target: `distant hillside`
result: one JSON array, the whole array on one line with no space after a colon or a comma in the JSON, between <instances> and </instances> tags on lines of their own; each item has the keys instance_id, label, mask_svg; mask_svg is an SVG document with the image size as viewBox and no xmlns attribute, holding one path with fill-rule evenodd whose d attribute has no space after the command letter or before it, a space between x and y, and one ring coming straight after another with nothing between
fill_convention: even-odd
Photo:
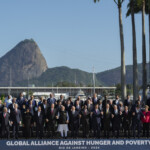
<instances>
[{"instance_id":1,"label":"distant hillside","mask_svg":"<svg viewBox=\"0 0 150 150\"><path fill-rule=\"evenodd\" d=\"M59 67L51 68L47 69L40 77L31 79L29 82L31 83L29 84L35 84L37 86L52 86L52 84L55 85L59 82L65 82L63 81L70 83L75 83L77 85L93 85L93 77L92 73L90 73L77 69L72 69L67 67L61 66L63 67ZM22 86L23 85L27 85L28 81L27 80L25 81L17 83ZM99 82L101 81L96 80L96 83L98 86L103 83Z\"/></svg>"},{"instance_id":2,"label":"distant hillside","mask_svg":"<svg viewBox=\"0 0 150 150\"><path fill-rule=\"evenodd\" d=\"M104 84L109 86L120 83L121 79L121 67L120 67L113 69L99 73L96 74L96 76L98 80L103 82ZM127 67L126 65L126 83L128 84L132 84L133 80L133 67L132 65L128 65ZM142 85L142 64L138 64L138 79L139 85ZM147 71L148 69L148 63L147 65Z\"/></svg>"},{"instance_id":3,"label":"distant hillside","mask_svg":"<svg viewBox=\"0 0 150 150\"><path fill-rule=\"evenodd\" d=\"M36 42L32 39L27 39L23 41L22 41L18 44L15 47L2 57L0 59L0 86L28 86L28 84L32 85L33 84L36 86L52 86L61 85L62 82L65 82L66 85L70 85L70 86L74 85L79 86L93 86L93 77L92 73L90 73L77 69L72 69L67 67L61 66L63 67L48 68L46 61L41 52ZM121 79L121 68L119 67L117 68L102 72L96 74L96 86L113 86L116 84L120 83ZM126 65L126 83L128 84L132 84L133 80L132 65L128 65L127 67ZM142 83L142 66L140 63L138 66L138 80L140 86Z\"/></svg>"}]
</instances>

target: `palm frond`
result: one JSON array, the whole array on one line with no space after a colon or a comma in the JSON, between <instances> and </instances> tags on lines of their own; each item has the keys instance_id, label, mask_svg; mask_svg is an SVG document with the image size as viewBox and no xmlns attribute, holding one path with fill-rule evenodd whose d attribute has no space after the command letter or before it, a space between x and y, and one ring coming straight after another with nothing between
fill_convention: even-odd
<instances>
[{"instance_id":1,"label":"palm frond","mask_svg":"<svg viewBox=\"0 0 150 150\"><path fill-rule=\"evenodd\" d=\"M94 0L94 3L101 1L99 0Z\"/></svg>"}]
</instances>

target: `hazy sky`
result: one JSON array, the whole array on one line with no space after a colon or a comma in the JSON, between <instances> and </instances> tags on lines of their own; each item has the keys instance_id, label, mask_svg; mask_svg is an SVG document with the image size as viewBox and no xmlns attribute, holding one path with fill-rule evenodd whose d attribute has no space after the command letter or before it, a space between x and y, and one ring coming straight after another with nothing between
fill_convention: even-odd
<instances>
[{"instance_id":1,"label":"hazy sky","mask_svg":"<svg viewBox=\"0 0 150 150\"><path fill-rule=\"evenodd\" d=\"M40 48L43 54L46 59L47 63L50 68L58 66L67 66L73 68L78 68L87 71L92 72L92 68L94 65L96 73L98 72L114 68L120 66L120 43L119 34L118 13L118 9L116 5L113 0L101 0L101 2L96 4L91 0L0 0L0 57L1 57L14 47L17 43L27 38L32 38L36 41ZM125 50L126 64L132 64L132 36L131 19L130 17L126 18L127 4L128 0L123 3L123 18L125 46ZM142 33L141 20L141 14L137 14L136 17L137 44L138 56L138 63L142 63L142 42L141 37ZM148 18L146 15L146 23L147 57L148 55Z\"/></svg>"}]
</instances>

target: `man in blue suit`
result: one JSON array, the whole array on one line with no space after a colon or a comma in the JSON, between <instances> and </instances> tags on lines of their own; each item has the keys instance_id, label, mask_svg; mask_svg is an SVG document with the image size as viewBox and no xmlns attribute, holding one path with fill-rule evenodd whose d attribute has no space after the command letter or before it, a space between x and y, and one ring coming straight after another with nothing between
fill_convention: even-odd
<instances>
[{"instance_id":1,"label":"man in blue suit","mask_svg":"<svg viewBox=\"0 0 150 150\"><path fill-rule=\"evenodd\" d=\"M96 104L94 109L92 113L91 111L92 123L92 124L94 132L94 137L99 138L100 138L100 132L101 120L103 113L104 112L101 112L98 108L98 104Z\"/></svg>"},{"instance_id":2,"label":"man in blue suit","mask_svg":"<svg viewBox=\"0 0 150 150\"><path fill-rule=\"evenodd\" d=\"M21 125L22 115L21 117L21 112L18 108L18 104L14 104L14 111L11 112L10 117L11 122L13 129L13 137L17 139L18 139L18 137L19 125Z\"/></svg>"},{"instance_id":3,"label":"man in blue suit","mask_svg":"<svg viewBox=\"0 0 150 150\"><path fill-rule=\"evenodd\" d=\"M136 128L138 132L137 133L138 138L140 138L141 131L142 121L141 123L141 118L144 117L144 116L140 107L140 105L137 105L135 109L131 110L132 122L132 126L133 136L135 139L136 135Z\"/></svg>"},{"instance_id":4,"label":"man in blue suit","mask_svg":"<svg viewBox=\"0 0 150 150\"><path fill-rule=\"evenodd\" d=\"M54 97L52 93L50 94L50 98L47 99L47 103L48 103L50 107L52 103L53 104L57 105L56 99Z\"/></svg>"}]
</instances>

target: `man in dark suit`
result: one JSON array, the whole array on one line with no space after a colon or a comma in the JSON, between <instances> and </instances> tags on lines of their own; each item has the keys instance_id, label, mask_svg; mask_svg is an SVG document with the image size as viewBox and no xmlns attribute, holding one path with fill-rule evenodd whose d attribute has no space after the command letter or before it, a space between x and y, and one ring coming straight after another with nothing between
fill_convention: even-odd
<instances>
[{"instance_id":1,"label":"man in dark suit","mask_svg":"<svg viewBox=\"0 0 150 150\"><path fill-rule=\"evenodd\" d=\"M29 112L31 113L33 117L33 121L35 122L36 121L35 118L36 120L35 116L37 112L37 107L34 101L33 100L29 100L31 101L28 101L27 108L29 108ZM32 125L31 130L31 136L33 136L33 132L34 128Z\"/></svg>"},{"instance_id":2,"label":"man in dark suit","mask_svg":"<svg viewBox=\"0 0 150 150\"><path fill-rule=\"evenodd\" d=\"M124 137L126 137L130 138L130 130L131 118L131 114L129 110L128 111L128 106L125 106L125 110L123 111L122 116L123 121L122 122L124 133ZM128 131L128 136L127 134Z\"/></svg>"},{"instance_id":3,"label":"man in dark suit","mask_svg":"<svg viewBox=\"0 0 150 150\"><path fill-rule=\"evenodd\" d=\"M140 107L140 105L137 105L136 108L131 111L132 125L133 136L135 139L136 135L136 128L138 132L137 134L137 137L140 138L141 130L141 124L142 126L141 118L144 117L144 116Z\"/></svg>"},{"instance_id":4,"label":"man in dark suit","mask_svg":"<svg viewBox=\"0 0 150 150\"><path fill-rule=\"evenodd\" d=\"M1 123L2 134L2 138L5 138L5 136L8 140L10 138L9 125L9 118L10 116L8 112L7 111L7 107L4 107L3 112L0 117Z\"/></svg>"},{"instance_id":5,"label":"man in dark suit","mask_svg":"<svg viewBox=\"0 0 150 150\"><path fill-rule=\"evenodd\" d=\"M135 103L137 107L137 104L138 106L139 104L140 108L144 107L145 103L142 99L140 95L138 97L138 101L137 99Z\"/></svg>"},{"instance_id":6,"label":"man in dark suit","mask_svg":"<svg viewBox=\"0 0 150 150\"><path fill-rule=\"evenodd\" d=\"M92 99L93 105L99 104L98 103L98 98L96 93L95 92Z\"/></svg>"},{"instance_id":7,"label":"man in dark suit","mask_svg":"<svg viewBox=\"0 0 150 150\"><path fill-rule=\"evenodd\" d=\"M60 99L56 101L58 102L57 103L61 101L61 103L64 107L66 103L66 100L65 100L63 95L60 95Z\"/></svg>"},{"instance_id":8,"label":"man in dark suit","mask_svg":"<svg viewBox=\"0 0 150 150\"><path fill-rule=\"evenodd\" d=\"M117 137L115 138L119 138L119 132L121 123L122 119L121 121L122 113L123 112L119 111L119 110L117 106L118 105L114 105L114 109L112 113L112 123L113 131L113 135ZM116 133L117 130L117 135Z\"/></svg>"},{"instance_id":9,"label":"man in dark suit","mask_svg":"<svg viewBox=\"0 0 150 150\"><path fill-rule=\"evenodd\" d=\"M87 100L87 110L91 113L94 109L94 107L90 98ZM92 118L90 116L89 120L90 126L90 131L92 131Z\"/></svg>"},{"instance_id":10,"label":"man in dark suit","mask_svg":"<svg viewBox=\"0 0 150 150\"><path fill-rule=\"evenodd\" d=\"M79 114L80 112L82 108L82 107L79 102L78 100L76 101L74 107L75 105L76 112L77 110Z\"/></svg>"},{"instance_id":11,"label":"man in dark suit","mask_svg":"<svg viewBox=\"0 0 150 150\"><path fill-rule=\"evenodd\" d=\"M27 105L31 104L32 101L32 103L33 107L37 107L36 99L35 101L33 94L28 101L27 104Z\"/></svg>"},{"instance_id":12,"label":"man in dark suit","mask_svg":"<svg viewBox=\"0 0 150 150\"><path fill-rule=\"evenodd\" d=\"M18 108L18 104L15 104L14 107L14 112L13 110L10 114L10 118L13 130L13 138L19 139L18 138L19 125L21 125L22 115L21 117L21 112Z\"/></svg>"},{"instance_id":13,"label":"man in dark suit","mask_svg":"<svg viewBox=\"0 0 150 150\"><path fill-rule=\"evenodd\" d=\"M76 110L74 105L73 107L72 105L72 107L71 111L69 115L70 121L69 123L71 128L71 135L73 138L77 138L78 134L79 126L79 111Z\"/></svg>"},{"instance_id":14,"label":"man in dark suit","mask_svg":"<svg viewBox=\"0 0 150 150\"><path fill-rule=\"evenodd\" d=\"M83 136L84 138L88 138L89 136L90 121L90 113L87 108L87 105L84 105L84 107L82 111L80 112L81 124L82 124Z\"/></svg>"},{"instance_id":15,"label":"man in dark suit","mask_svg":"<svg viewBox=\"0 0 150 150\"><path fill-rule=\"evenodd\" d=\"M71 111L72 105L70 100L67 100L65 105L65 109L69 114Z\"/></svg>"},{"instance_id":16,"label":"man in dark suit","mask_svg":"<svg viewBox=\"0 0 150 150\"><path fill-rule=\"evenodd\" d=\"M120 101L119 97L120 96L116 95L116 99L113 101L113 105L117 105L117 107L119 107Z\"/></svg>"},{"instance_id":17,"label":"man in dark suit","mask_svg":"<svg viewBox=\"0 0 150 150\"><path fill-rule=\"evenodd\" d=\"M19 97L17 98L16 102L18 105L20 109L22 109L22 105L26 103L25 98L23 94L24 93L20 93Z\"/></svg>"},{"instance_id":18,"label":"man in dark suit","mask_svg":"<svg viewBox=\"0 0 150 150\"><path fill-rule=\"evenodd\" d=\"M37 111L37 109L36 111L37 107L36 104L33 103L36 103L32 101L34 100L30 100L27 106L27 108L29 108L30 113L34 116Z\"/></svg>"},{"instance_id":19,"label":"man in dark suit","mask_svg":"<svg viewBox=\"0 0 150 150\"><path fill-rule=\"evenodd\" d=\"M41 106L42 111L44 114L45 116L50 108L50 106L48 104L46 99L43 99L43 103L42 103L38 106Z\"/></svg>"},{"instance_id":20,"label":"man in dark suit","mask_svg":"<svg viewBox=\"0 0 150 150\"><path fill-rule=\"evenodd\" d=\"M82 101L79 95L78 98L75 100L74 105L76 108L77 104L79 104L82 109L83 103L84 105L83 101L83 99ZM78 103L77 102L78 100Z\"/></svg>"},{"instance_id":21,"label":"man in dark suit","mask_svg":"<svg viewBox=\"0 0 150 150\"><path fill-rule=\"evenodd\" d=\"M131 110L132 105L132 101L130 100L130 96L128 95L126 100L124 102L124 106L128 106L128 110Z\"/></svg>"},{"instance_id":22,"label":"man in dark suit","mask_svg":"<svg viewBox=\"0 0 150 150\"><path fill-rule=\"evenodd\" d=\"M49 137L54 137L55 133L56 118L57 113L57 109L56 109L54 104L51 104L51 106L49 110L47 112L46 116L46 120L48 131L48 137ZM51 136L50 135L50 130L51 132Z\"/></svg>"},{"instance_id":23,"label":"man in dark suit","mask_svg":"<svg viewBox=\"0 0 150 150\"><path fill-rule=\"evenodd\" d=\"M59 111L61 110L62 102L62 101L58 101L56 106L55 106L58 112Z\"/></svg>"},{"instance_id":24,"label":"man in dark suit","mask_svg":"<svg viewBox=\"0 0 150 150\"><path fill-rule=\"evenodd\" d=\"M100 134L101 120L103 114L104 113L100 111L98 107L98 104L95 104L95 108L94 108L93 112L91 112L92 121L92 125L94 132L94 137L96 138L100 138Z\"/></svg>"},{"instance_id":25,"label":"man in dark suit","mask_svg":"<svg viewBox=\"0 0 150 150\"><path fill-rule=\"evenodd\" d=\"M102 107L104 112L106 109L106 105L111 103L110 102L108 99L107 95L106 94L103 101L102 102Z\"/></svg>"},{"instance_id":26,"label":"man in dark suit","mask_svg":"<svg viewBox=\"0 0 150 150\"><path fill-rule=\"evenodd\" d=\"M37 138L41 138L42 139L43 138L43 134L44 122L44 116L42 111L41 110L41 106L38 106L38 110L35 115L35 119L36 129L36 136Z\"/></svg>"},{"instance_id":27,"label":"man in dark suit","mask_svg":"<svg viewBox=\"0 0 150 150\"><path fill-rule=\"evenodd\" d=\"M110 131L111 117L112 111L111 113L110 106L107 102L106 107L103 115L104 129L104 136L107 138L109 138L110 133L109 135Z\"/></svg>"},{"instance_id":28,"label":"man in dark suit","mask_svg":"<svg viewBox=\"0 0 150 150\"><path fill-rule=\"evenodd\" d=\"M87 102L86 106L87 104L87 108L89 112L93 111L94 107L90 99L88 99Z\"/></svg>"},{"instance_id":29,"label":"man in dark suit","mask_svg":"<svg viewBox=\"0 0 150 150\"><path fill-rule=\"evenodd\" d=\"M16 98L14 98L13 97L12 102L8 107L9 110L10 108L10 112L13 112L15 108L14 107L15 103L16 105Z\"/></svg>"},{"instance_id":30,"label":"man in dark suit","mask_svg":"<svg viewBox=\"0 0 150 150\"><path fill-rule=\"evenodd\" d=\"M38 103L38 106L41 106L43 103L44 99L41 95L40 100Z\"/></svg>"}]
</instances>

